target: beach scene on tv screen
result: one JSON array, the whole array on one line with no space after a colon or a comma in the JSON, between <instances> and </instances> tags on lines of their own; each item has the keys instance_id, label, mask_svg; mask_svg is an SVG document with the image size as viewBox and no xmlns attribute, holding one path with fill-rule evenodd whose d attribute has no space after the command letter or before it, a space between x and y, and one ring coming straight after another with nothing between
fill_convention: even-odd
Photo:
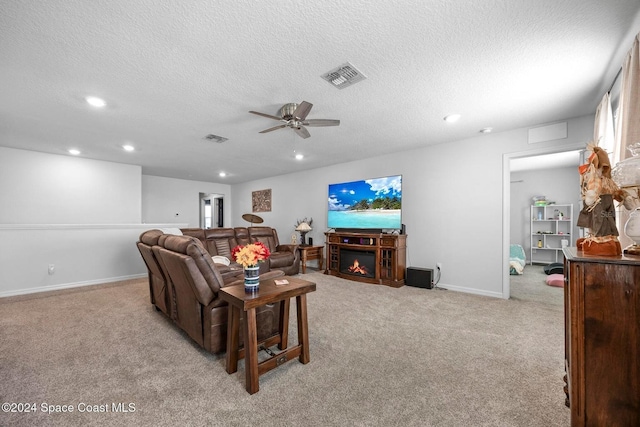
<instances>
[{"instance_id":1,"label":"beach scene on tv screen","mask_svg":"<svg viewBox=\"0 0 640 427\"><path fill-rule=\"evenodd\" d=\"M401 185L402 175L392 176L329 185L328 210L328 228L350 228L397 229L401 228Z\"/></svg>"}]
</instances>

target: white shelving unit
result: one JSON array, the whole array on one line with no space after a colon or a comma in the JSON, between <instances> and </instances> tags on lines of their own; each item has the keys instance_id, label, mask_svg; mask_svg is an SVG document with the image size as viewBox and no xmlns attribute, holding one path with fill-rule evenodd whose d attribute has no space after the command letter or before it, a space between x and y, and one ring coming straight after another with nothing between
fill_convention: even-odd
<instances>
[{"instance_id":1,"label":"white shelving unit","mask_svg":"<svg viewBox=\"0 0 640 427\"><path fill-rule=\"evenodd\" d=\"M571 238L573 218L573 204L554 204L550 205L542 206L531 205L531 236L530 255L529 260L530 264L547 264L561 262L563 261L562 247L562 241L567 239L567 244L571 245L572 238Z\"/></svg>"}]
</instances>

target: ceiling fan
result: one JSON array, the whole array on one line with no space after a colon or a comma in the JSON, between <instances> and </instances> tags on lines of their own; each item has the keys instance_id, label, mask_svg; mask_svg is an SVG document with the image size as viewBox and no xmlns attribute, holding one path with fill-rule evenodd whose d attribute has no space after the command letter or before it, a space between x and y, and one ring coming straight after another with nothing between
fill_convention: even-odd
<instances>
[{"instance_id":1,"label":"ceiling fan","mask_svg":"<svg viewBox=\"0 0 640 427\"><path fill-rule=\"evenodd\" d=\"M265 133L288 127L292 128L300 137L305 138L311 137L305 126L315 127L328 126L338 126L341 120L325 119L305 119L314 105L303 100L300 104L290 103L283 105L278 112L279 116L272 115L254 111L249 111L250 113L269 118L275 120L283 122L283 124L269 128L258 133Z\"/></svg>"}]
</instances>

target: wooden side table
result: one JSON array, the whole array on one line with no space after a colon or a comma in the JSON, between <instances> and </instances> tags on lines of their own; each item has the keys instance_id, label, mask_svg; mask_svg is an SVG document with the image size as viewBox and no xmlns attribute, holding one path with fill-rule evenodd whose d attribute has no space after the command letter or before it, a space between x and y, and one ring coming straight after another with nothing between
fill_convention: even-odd
<instances>
[{"instance_id":1,"label":"wooden side table","mask_svg":"<svg viewBox=\"0 0 640 427\"><path fill-rule=\"evenodd\" d=\"M302 273L305 274L306 272L306 265L307 261L314 260L318 260L318 264L319 270L322 270L323 264L323 256L324 246L298 246L301 254L301 259Z\"/></svg>"},{"instance_id":2,"label":"wooden side table","mask_svg":"<svg viewBox=\"0 0 640 427\"><path fill-rule=\"evenodd\" d=\"M288 276L277 278L288 280L289 284L280 286L275 285L274 279L260 281L258 293L246 293L243 285L229 286L220 289L220 297L229 303L227 337L226 369L229 374L237 372L238 360L244 357L245 361L246 381L246 388L249 393L253 394L259 391L259 376L298 356L300 363L307 364L310 360L306 297L307 293L315 291L316 283ZM258 350L256 316L256 307L281 301L280 310L280 341L279 348L284 350L263 361L258 364ZM292 296L296 298L298 335L298 345L287 349L290 299ZM244 349L239 349L239 328L241 312L244 312L243 332L244 336Z\"/></svg>"}]
</instances>

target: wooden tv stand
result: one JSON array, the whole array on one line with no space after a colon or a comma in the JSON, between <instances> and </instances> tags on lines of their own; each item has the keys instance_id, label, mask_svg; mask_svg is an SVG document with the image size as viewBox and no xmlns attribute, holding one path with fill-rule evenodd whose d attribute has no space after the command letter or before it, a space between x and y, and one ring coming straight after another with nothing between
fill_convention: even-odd
<instances>
[{"instance_id":1,"label":"wooden tv stand","mask_svg":"<svg viewBox=\"0 0 640 427\"><path fill-rule=\"evenodd\" d=\"M325 233L326 239L326 274L360 282L385 285L393 287L402 287L405 283L406 259L406 235L376 233L372 232L348 232L336 231ZM375 268L372 277L361 277L340 271L341 249L375 255Z\"/></svg>"}]
</instances>

